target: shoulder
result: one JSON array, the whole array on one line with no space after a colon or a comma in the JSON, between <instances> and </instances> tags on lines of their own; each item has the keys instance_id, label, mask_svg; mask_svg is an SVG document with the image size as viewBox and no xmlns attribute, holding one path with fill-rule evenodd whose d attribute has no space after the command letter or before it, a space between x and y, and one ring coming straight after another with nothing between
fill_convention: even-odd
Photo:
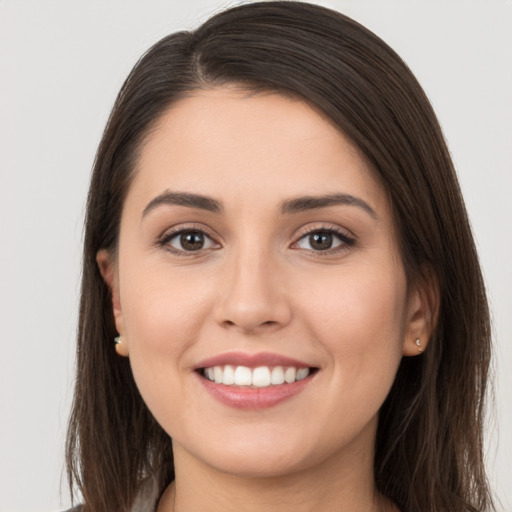
<instances>
[{"instance_id":1,"label":"shoulder","mask_svg":"<svg viewBox=\"0 0 512 512\"><path fill-rule=\"evenodd\" d=\"M83 505L79 505L62 512L81 512L83 507L81 506Z\"/></svg>"}]
</instances>

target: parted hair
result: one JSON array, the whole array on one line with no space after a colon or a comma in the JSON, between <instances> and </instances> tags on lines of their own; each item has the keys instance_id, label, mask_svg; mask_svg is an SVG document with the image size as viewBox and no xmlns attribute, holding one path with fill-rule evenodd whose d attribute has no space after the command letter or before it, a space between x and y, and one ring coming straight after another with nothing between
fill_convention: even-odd
<instances>
[{"instance_id":1,"label":"parted hair","mask_svg":"<svg viewBox=\"0 0 512 512\"><path fill-rule=\"evenodd\" d=\"M388 194L397 231L402 260L409 280L434 278L439 294L438 316L426 351L417 357L404 357L389 395L380 410L373 471L378 490L395 502L403 512L461 512L494 510L483 463L483 426L490 357L491 333L487 299L476 250L457 178L438 121L422 88L401 58L380 38L350 18L324 7L291 1L269 1L240 5L216 14L194 31L175 32L159 41L141 57L122 86L105 129L94 164L86 212L75 391L67 438L67 472L72 495L79 491L86 512L127 512L144 480L154 478L161 494L174 477L171 439L154 419L137 390L128 359L116 356L113 340L116 334L109 290L99 271L95 254L105 248L115 257L122 209L144 139L171 105L195 91L230 84L251 91L272 91L299 98L313 106L359 147Z\"/></svg>"}]
</instances>

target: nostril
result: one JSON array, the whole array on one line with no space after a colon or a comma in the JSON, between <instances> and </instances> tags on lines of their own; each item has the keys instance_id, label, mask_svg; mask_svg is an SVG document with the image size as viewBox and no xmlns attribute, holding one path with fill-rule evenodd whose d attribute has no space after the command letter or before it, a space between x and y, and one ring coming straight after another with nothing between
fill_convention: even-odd
<instances>
[{"instance_id":1,"label":"nostril","mask_svg":"<svg viewBox=\"0 0 512 512\"><path fill-rule=\"evenodd\" d=\"M239 322L234 321L226 319L222 323L224 327L233 328L237 327L243 331L248 333L254 331L258 331L263 328L272 328L278 326L279 322L272 320L265 321L261 322L255 321L251 323L249 319L244 319Z\"/></svg>"}]
</instances>

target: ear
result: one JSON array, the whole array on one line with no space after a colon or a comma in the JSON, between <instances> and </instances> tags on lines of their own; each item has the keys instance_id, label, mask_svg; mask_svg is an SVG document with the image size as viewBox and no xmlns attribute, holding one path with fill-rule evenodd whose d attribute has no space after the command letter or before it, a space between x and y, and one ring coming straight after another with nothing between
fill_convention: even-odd
<instances>
[{"instance_id":1,"label":"ear","mask_svg":"<svg viewBox=\"0 0 512 512\"><path fill-rule=\"evenodd\" d=\"M116 328L121 338L121 343L115 343L115 349L118 354L127 357L128 355L128 348L127 341L124 337L124 323L120 300L118 276L116 263L110 252L105 249L101 249L96 256L96 260L101 274L110 291L112 300L112 307ZM114 345L114 340L111 341Z\"/></svg>"},{"instance_id":2,"label":"ear","mask_svg":"<svg viewBox=\"0 0 512 512\"><path fill-rule=\"evenodd\" d=\"M426 348L437 323L440 301L440 294L438 281L434 272L429 268L424 268L420 275L410 287L408 297L408 307L403 350L403 356L415 356L421 354Z\"/></svg>"}]
</instances>

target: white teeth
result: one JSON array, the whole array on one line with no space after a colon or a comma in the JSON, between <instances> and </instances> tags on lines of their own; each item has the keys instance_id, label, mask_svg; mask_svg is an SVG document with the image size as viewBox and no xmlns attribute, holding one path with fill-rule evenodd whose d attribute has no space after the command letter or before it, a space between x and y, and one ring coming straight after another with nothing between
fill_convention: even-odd
<instances>
[{"instance_id":1,"label":"white teeth","mask_svg":"<svg viewBox=\"0 0 512 512\"><path fill-rule=\"evenodd\" d=\"M266 387L273 385L281 385L285 383L291 384L296 381L300 381L310 375L310 368L304 368L286 367L278 366L271 368L263 366L252 369L244 366L237 366L227 365L204 368L203 374L207 379L218 384L243 386Z\"/></svg>"},{"instance_id":2,"label":"white teeth","mask_svg":"<svg viewBox=\"0 0 512 512\"><path fill-rule=\"evenodd\" d=\"M279 366L278 366L273 368L271 375L271 384L275 385L279 385L285 383L283 367Z\"/></svg>"},{"instance_id":3,"label":"white teeth","mask_svg":"<svg viewBox=\"0 0 512 512\"><path fill-rule=\"evenodd\" d=\"M307 368L299 368L301 369L297 370L296 379L297 381L302 380L308 376L309 374L309 369Z\"/></svg>"},{"instance_id":4,"label":"white teeth","mask_svg":"<svg viewBox=\"0 0 512 512\"><path fill-rule=\"evenodd\" d=\"M224 367L224 369L222 383L226 385L230 385L234 384L235 380L234 375L234 369L232 366L228 365Z\"/></svg>"},{"instance_id":5,"label":"white teeth","mask_svg":"<svg viewBox=\"0 0 512 512\"><path fill-rule=\"evenodd\" d=\"M296 369L292 367L288 367L290 368L287 368L284 374L284 376L285 382L289 383L293 383L295 381L296 375Z\"/></svg>"},{"instance_id":6,"label":"white teeth","mask_svg":"<svg viewBox=\"0 0 512 512\"><path fill-rule=\"evenodd\" d=\"M217 366L215 366L214 369L214 379L217 384L222 383L223 377L223 372L221 367Z\"/></svg>"},{"instance_id":7,"label":"white teeth","mask_svg":"<svg viewBox=\"0 0 512 512\"><path fill-rule=\"evenodd\" d=\"M237 385L244 385L248 386L252 385L252 373L250 368L242 366L238 366L234 373L234 383Z\"/></svg>"},{"instance_id":8,"label":"white teeth","mask_svg":"<svg viewBox=\"0 0 512 512\"><path fill-rule=\"evenodd\" d=\"M258 367L253 370L252 380L252 384L257 387L266 387L270 386L271 382L271 376L270 371L268 367Z\"/></svg>"}]
</instances>

